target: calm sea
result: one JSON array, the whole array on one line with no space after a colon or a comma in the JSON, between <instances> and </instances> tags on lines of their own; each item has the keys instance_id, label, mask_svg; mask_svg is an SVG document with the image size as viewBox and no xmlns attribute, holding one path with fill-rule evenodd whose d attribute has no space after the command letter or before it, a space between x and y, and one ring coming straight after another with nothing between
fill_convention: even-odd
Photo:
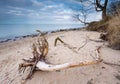
<instances>
[{"instance_id":1,"label":"calm sea","mask_svg":"<svg viewBox=\"0 0 120 84\"><path fill-rule=\"evenodd\" d=\"M2 41L6 39L12 39L16 37L16 36L20 36L34 34L36 33L35 30L48 31L56 30L59 29L74 28L79 28L84 26L80 24L13 24L15 25L11 24L0 24L0 41Z\"/></svg>"}]
</instances>

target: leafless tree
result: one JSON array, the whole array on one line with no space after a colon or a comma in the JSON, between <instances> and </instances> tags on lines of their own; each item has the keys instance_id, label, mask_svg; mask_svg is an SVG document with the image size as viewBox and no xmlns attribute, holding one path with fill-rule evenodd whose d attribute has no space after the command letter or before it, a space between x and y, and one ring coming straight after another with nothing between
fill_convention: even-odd
<instances>
[{"instance_id":1,"label":"leafless tree","mask_svg":"<svg viewBox=\"0 0 120 84\"><path fill-rule=\"evenodd\" d=\"M107 8L108 0L75 0L81 2L81 3L85 2L89 2L90 4L94 4L95 6L95 10L98 11L102 11L102 18L103 20L106 19L106 15L107 17L106 12Z\"/></svg>"},{"instance_id":2,"label":"leafless tree","mask_svg":"<svg viewBox=\"0 0 120 84\"><path fill-rule=\"evenodd\" d=\"M81 6L78 10L77 9L74 15L73 13L73 19L76 21L78 21L84 24L85 26L89 24L88 19L88 17L90 13L92 10L90 10L94 7L90 5L92 4L85 5L88 3L80 3L80 7Z\"/></svg>"},{"instance_id":3,"label":"leafless tree","mask_svg":"<svg viewBox=\"0 0 120 84\"><path fill-rule=\"evenodd\" d=\"M82 23L86 26L86 25L90 23L88 22L87 21L87 16L88 14L83 7L81 7L80 12L77 13L72 16L75 21L80 21Z\"/></svg>"}]
</instances>

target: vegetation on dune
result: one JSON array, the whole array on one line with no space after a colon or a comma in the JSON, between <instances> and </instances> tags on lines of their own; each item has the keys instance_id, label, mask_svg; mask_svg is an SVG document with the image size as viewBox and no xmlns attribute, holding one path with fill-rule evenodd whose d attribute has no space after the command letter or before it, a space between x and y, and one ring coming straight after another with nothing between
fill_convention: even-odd
<instances>
[{"instance_id":1,"label":"vegetation on dune","mask_svg":"<svg viewBox=\"0 0 120 84\"><path fill-rule=\"evenodd\" d=\"M99 31L103 32L107 30L108 24L109 23L104 23L104 21L100 20L102 21L96 21L92 22L88 25L86 29L92 31Z\"/></svg>"},{"instance_id":2,"label":"vegetation on dune","mask_svg":"<svg viewBox=\"0 0 120 84\"><path fill-rule=\"evenodd\" d=\"M110 47L114 49L120 49L120 18L118 16L109 21L109 25L107 31L107 37L109 44Z\"/></svg>"},{"instance_id":3,"label":"vegetation on dune","mask_svg":"<svg viewBox=\"0 0 120 84\"><path fill-rule=\"evenodd\" d=\"M97 31L106 33L102 36L105 36L101 39L106 40L109 42L109 46L114 49L120 49L120 17L118 16L113 17L115 18L110 19L107 21L92 22L90 23L86 29L92 31Z\"/></svg>"}]
</instances>

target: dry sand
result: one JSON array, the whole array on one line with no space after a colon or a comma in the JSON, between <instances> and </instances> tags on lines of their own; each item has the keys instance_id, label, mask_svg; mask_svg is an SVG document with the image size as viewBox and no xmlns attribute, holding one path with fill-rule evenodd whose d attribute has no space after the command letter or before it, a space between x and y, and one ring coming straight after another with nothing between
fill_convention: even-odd
<instances>
[{"instance_id":1,"label":"dry sand","mask_svg":"<svg viewBox=\"0 0 120 84\"><path fill-rule=\"evenodd\" d=\"M68 62L72 62L89 60L93 60L93 58L89 55L95 56L95 50L97 47L98 46L102 46L101 50L100 48L100 53L103 60L104 61L113 64L106 64L102 62L98 64L91 65L80 67L72 68L59 71L48 72L36 71L31 80L24 80L25 76L26 77L27 72L26 70L25 74L19 74L18 71L18 65L23 61L20 59L24 58L28 58L32 56L31 46L32 44L36 39L36 37L32 38L32 37L25 38L20 40L3 43L0 44L0 84L120 84L120 51L114 50L107 47L107 43L103 42L99 42L89 41L88 42L84 47L79 50L77 49L80 47L85 44L86 38L88 35L91 39L95 39L95 40L99 38L100 33L96 32L84 31L65 31L63 32L59 32L46 35L49 43L49 52L46 59L51 63L54 64L59 64ZM78 53L73 52L73 51L62 44L58 42L57 46L55 48L54 45L54 41L56 37L60 37L63 41L74 47L74 48L77 52ZM117 65L112 65L115 64Z\"/></svg>"}]
</instances>

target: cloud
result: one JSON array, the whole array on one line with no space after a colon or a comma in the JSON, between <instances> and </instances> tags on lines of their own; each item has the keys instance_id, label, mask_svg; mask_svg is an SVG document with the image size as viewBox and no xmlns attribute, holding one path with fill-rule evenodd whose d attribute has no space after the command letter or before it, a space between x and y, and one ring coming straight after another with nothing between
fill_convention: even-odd
<instances>
[{"instance_id":1,"label":"cloud","mask_svg":"<svg viewBox=\"0 0 120 84\"><path fill-rule=\"evenodd\" d=\"M47 6L47 8L54 8L58 6L55 5L51 5Z\"/></svg>"},{"instance_id":2,"label":"cloud","mask_svg":"<svg viewBox=\"0 0 120 84\"><path fill-rule=\"evenodd\" d=\"M21 12L23 11L15 10L10 10L6 13L16 15L18 16L25 15Z\"/></svg>"},{"instance_id":3,"label":"cloud","mask_svg":"<svg viewBox=\"0 0 120 84\"><path fill-rule=\"evenodd\" d=\"M67 15L65 14L70 15L75 13L76 12L70 9L62 8L63 9L59 9L55 11L54 12L54 13L58 14Z\"/></svg>"},{"instance_id":4,"label":"cloud","mask_svg":"<svg viewBox=\"0 0 120 84\"><path fill-rule=\"evenodd\" d=\"M51 9L55 10L58 10L64 7L64 4L59 4L55 5L57 4L54 4L50 5L44 5L43 8L40 9L44 11L53 10Z\"/></svg>"},{"instance_id":5,"label":"cloud","mask_svg":"<svg viewBox=\"0 0 120 84\"><path fill-rule=\"evenodd\" d=\"M74 23L72 17L73 15L78 13L78 11L74 11L74 10L68 6L71 6L72 3L73 5L76 6L76 3L73 3L72 2L69 4L66 4L65 1L61 2L59 2L59 0L58 1L58 2L54 0L42 0L44 1L40 0L42 1L34 0L30 0L29 3L30 5L31 3L31 5L27 7L28 6L19 6L15 5L17 6L8 5L7 8L6 14L8 14L12 17L14 17L19 18L19 17L24 19L24 18L29 20L30 23L30 20L32 24L33 21L36 22L34 21L38 22L51 23ZM98 19L100 19L100 17L101 19L100 14L96 14L96 16L93 12L92 14L87 17L89 17L88 21L92 21ZM24 5L26 3L25 1ZM96 18L94 17L95 15L96 17ZM73 0L69 0L71 1ZM68 1L67 3L69 3Z\"/></svg>"},{"instance_id":6,"label":"cloud","mask_svg":"<svg viewBox=\"0 0 120 84\"><path fill-rule=\"evenodd\" d=\"M33 12L35 10L31 9L25 8L13 6L9 6L7 7L11 10L12 9L13 10L24 11L29 12Z\"/></svg>"},{"instance_id":7,"label":"cloud","mask_svg":"<svg viewBox=\"0 0 120 84\"><path fill-rule=\"evenodd\" d=\"M94 13L90 13L87 17L88 17L87 20L89 22L94 21L98 21L102 19L102 14L99 12L92 12Z\"/></svg>"},{"instance_id":8,"label":"cloud","mask_svg":"<svg viewBox=\"0 0 120 84\"><path fill-rule=\"evenodd\" d=\"M34 10L30 9L22 8L20 7L8 6L9 10L5 13L13 15L14 17L14 15L21 16L25 16L29 15L29 14L34 12Z\"/></svg>"},{"instance_id":9,"label":"cloud","mask_svg":"<svg viewBox=\"0 0 120 84\"><path fill-rule=\"evenodd\" d=\"M44 4L36 0L31 0L32 4L36 6L42 6Z\"/></svg>"},{"instance_id":10,"label":"cloud","mask_svg":"<svg viewBox=\"0 0 120 84\"><path fill-rule=\"evenodd\" d=\"M24 8L20 7L8 6L9 7L9 11L6 13L13 15L14 17L14 15L18 16L22 16L26 17L30 20L32 21L33 20L37 20L41 21L46 20L46 22L49 21L54 23L54 22L58 21L59 22L60 21L65 23L66 22L70 22L72 17L71 17L74 12L74 11L71 10L73 9L70 9L65 6L63 5L65 4L60 4L56 5L55 4L51 5L43 5L45 6L35 10L33 9Z\"/></svg>"},{"instance_id":11,"label":"cloud","mask_svg":"<svg viewBox=\"0 0 120 84\"><path fill-rule=\"evenodd\" d=\"M57 8L59 6L55 5L47 5L45 6L40 10L45 11L49 9Z\"/></svg>"},{"instance_id":12,"label":"cloud","mask_svg":"<svg viewBox=\"0 0 120 84\"><path fill-rule=\"evenodd\" d=\"M62 16L57 16L53 17L56 19L54 20L60 20L64 21L72 19L70 18L72 17L68 15L64 15Z\"/></svg>"}]
</instances>

